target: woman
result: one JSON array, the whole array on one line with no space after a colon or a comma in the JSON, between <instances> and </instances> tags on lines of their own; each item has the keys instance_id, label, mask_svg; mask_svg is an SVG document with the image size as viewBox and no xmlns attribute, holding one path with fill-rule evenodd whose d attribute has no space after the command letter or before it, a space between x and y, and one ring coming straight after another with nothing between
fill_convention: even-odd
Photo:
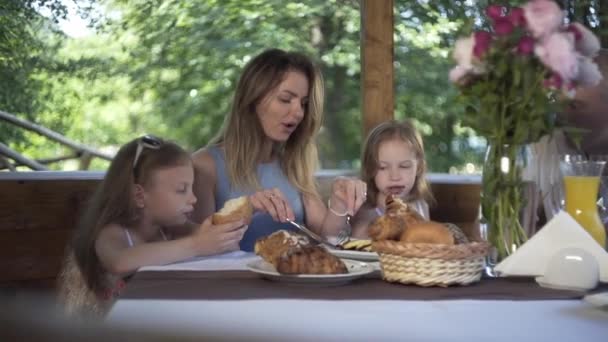
<instances>
[{"instance_id":1,"label":"woman","mask_svg":"<svg viewBox=\"0 0 608 342\"><path fill-rule=\"evenodd\" d=\"M199 222L220 209L227 200L246 194L257 211L240 243L240 250L252 251L256 240L280 229L295 230L286 219L303 223L317 233L327 236L337 235L345 226L345 215L354 214L365 200L367 185L356 179L338 178L333 183L329 211L321 199L315 186L314 173L319 162L315 142L322 121L324 93L321 73L309 59L301 54L271 48L257 56L247 64L239 80L231 109L220 132L207 147L195 152L193 156L196 176L194 191L198 199L193 218Z\"/></svg>"}]
</instances>

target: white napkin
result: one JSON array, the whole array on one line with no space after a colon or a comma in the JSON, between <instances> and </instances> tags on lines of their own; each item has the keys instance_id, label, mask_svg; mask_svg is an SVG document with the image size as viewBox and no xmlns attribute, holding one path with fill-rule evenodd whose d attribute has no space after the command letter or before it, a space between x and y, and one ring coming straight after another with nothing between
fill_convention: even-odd
<instances>
[{"instance_id":1,"label":"white napkin","mask_svg":"<svg viewBox=\"0 0 608 342\"><path fill-rule=\"evenodd\" d=\"M235 251L222 254L204 257L198 257L180 262L161 266L148 266L140 268L138 271L209 271L232 270L248 270L247 264L258 259L260 257L252 253L240 251Z\"/></svg>"},{"instance_id":2,"label":"white napkin","mask_svg":"<svg viewBox=\"0 0 608 342\"><path fill-rule=\"evenodd\" d=\"M544 271L549 260L556 252L565 247L581 247L596 257L599 266L601 282L608 282L608 253L592 238L590 234L581 227L569 214L564 211L560 211L541 229L530 239L516 250L516 252L508 257L496 266L495 270L500 272L501 276L539 276L544 274Z\"/></svg>"}]
</instances>

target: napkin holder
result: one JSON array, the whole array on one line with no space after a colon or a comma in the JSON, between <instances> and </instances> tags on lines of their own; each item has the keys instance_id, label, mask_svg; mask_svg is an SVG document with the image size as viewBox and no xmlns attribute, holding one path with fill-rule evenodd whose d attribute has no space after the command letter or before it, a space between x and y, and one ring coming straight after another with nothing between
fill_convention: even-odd
<instances>
[{"instance_id":1,"label":"napkin holder","mask_svg":"<svg viewBox=\"0 0 608 342\"><path fill-rule=\"evenodd\" d=\"M608 253L592 238L590 234L586 231L566 212L561 211L531 238L519 248L511 255L495 266L495 271L501 276L543 276L546 268L550 259L563 248L573 247L584 249L595 257L599 266L600 282L608 282Z\"/></svg>"}]
</instances>

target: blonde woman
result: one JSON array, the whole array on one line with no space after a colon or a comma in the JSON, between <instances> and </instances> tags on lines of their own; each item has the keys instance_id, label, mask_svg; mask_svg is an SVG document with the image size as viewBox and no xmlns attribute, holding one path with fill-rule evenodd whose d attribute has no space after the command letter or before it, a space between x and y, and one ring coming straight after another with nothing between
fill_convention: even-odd
<instances>
[{"instance_id":1,"label":"blonde woman","mask_svg":"<svg viewBox=\"0 0 608 342\"><path fill-rule=\"evenodd\" d=\"M241 250L252 251L256 240L280 229L294 230L287 219L303 223L316 232L326 236L337 235L345 226L345 215L355 213L365 200L366 186L363 182L353 179L339 178L332 185L331 210L322 202L315 185L314 174L318 164L316 138L322 121L324 93L321 73L309 58L298 53L288 52L277 49L269 49L253 58L245 67L239 80L231 109L219 134L208 146L194 153L193 157L195 168L195 193L199 200L195 207L194 219L200 222L221 208L226 201L247 194L256 211L239 246Z\"/></svg>"}]
</instances>

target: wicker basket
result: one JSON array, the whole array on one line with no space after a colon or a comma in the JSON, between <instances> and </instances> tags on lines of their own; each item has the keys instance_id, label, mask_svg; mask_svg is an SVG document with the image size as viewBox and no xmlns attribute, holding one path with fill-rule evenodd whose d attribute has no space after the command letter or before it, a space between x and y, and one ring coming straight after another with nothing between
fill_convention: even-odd
<instances>
[{"instance_id":1,"label":"wicker basket","mask_svg":"<svg viewBox=\"0 0 608 342\"><path fill-rule=\"evenodd\" d=\"M374 242L371 248L379 254L383 279L390 282L397 282L405 284L414 284L427 287L432 286L466 285L480 280L485 263L485 257L489 249L489 244L485 242L475 242L450 246L434 244L423 244L403 243L396 241L387 240Z\"/></svg>"}]
</instances>

